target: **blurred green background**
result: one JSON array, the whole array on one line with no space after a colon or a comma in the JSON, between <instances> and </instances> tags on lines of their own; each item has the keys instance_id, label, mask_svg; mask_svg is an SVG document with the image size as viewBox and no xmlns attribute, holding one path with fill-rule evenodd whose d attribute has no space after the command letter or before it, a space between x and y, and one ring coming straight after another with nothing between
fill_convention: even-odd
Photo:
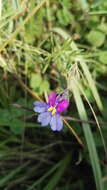
<instances>
[{"instance_id":1,"label":"blurred green background","mask_svg":"<svg viewBox=\"0 0 107 190\"><path fill-rule=\"evenodd\" d=\"M3 190L84 190L107 190L107 151L106 147L107 135L107 0L12 0L0 0L0 189ZM54 91L59 92L67 88L69 93L70 104L68 110L61 114L66 117L74 117L83 120L94 120L97 125L81 122L75 122L71 120L67 121L69 126L74 130L83 143L84 147L80 145L65 123L62 132L52 132L49 126L42 128L37 122L37 115L32 112L22 109L17 108L12 106L13 103L32 108L34 101L40 98L45 101L45 94Z\"/></svg>"}]
</instances>

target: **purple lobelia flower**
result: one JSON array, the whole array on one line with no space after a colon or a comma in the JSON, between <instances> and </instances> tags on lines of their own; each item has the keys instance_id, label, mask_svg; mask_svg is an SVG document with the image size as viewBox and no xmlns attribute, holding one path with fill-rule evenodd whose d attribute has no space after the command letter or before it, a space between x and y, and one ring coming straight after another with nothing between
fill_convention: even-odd
<instances>
[{"instance_id":1,"label":"purple lobelia flower","mask_svg":"<svg viewBox=\"0 0 107 190\"><path fill-rule=\"evenodd\" d=\"M46 125L50 124L52 130L55 131L59 131L61 130L63 126L63 122L60 116L60 112L61 112L66 109L69 105L68 94L68 92L69 91L66 90L62 91L62 92L58 94L55 92L51 92L48 96L48 102L46 103L42 101L36 101L34 102L34 106L33 110L38 113L39 113L38 119L37 119L41 124L41 126L48 126Z\"/></svg>"}]
</instances>

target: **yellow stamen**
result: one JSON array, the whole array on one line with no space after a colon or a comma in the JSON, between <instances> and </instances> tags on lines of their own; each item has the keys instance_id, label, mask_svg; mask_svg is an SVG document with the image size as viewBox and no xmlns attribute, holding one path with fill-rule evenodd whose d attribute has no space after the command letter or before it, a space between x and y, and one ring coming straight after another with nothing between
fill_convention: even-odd
<instances>
[{"instance_id":1,"label":"yellow stamen","mask_svg":"<svg viewBox=\"0 0 107 190\"><path fill-rule=\"evenodd\" d=\"M56 111L56 108L53 108L52 115L54 115Z\"/></svg>"},{"instance_id":2,"label":"yellow stamen","mask_svg":"<svg viewBox=\"0 0 107 190\"><path fill-rule=\"evenodd\" d=\"M52 111L52 115L54 115L56 111L57 111L55 107L52 106L48 108L48 111Z\"/></svg>"},{"instance_id":3,"label":"yellow stamen","mask_svg":"<svg viewBox=\"0 0 107 190\"><path fill-rule=\"evenodd\" d=\"M55 108L52 106L48 108L48 111L51 111Z\"/></svg>"}]
</instances>

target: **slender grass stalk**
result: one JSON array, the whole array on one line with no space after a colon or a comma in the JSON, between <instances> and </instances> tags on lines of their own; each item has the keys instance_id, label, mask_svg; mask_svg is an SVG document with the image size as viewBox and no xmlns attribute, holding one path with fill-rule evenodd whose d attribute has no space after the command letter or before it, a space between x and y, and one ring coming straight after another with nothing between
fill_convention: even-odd
<instances>
[{"instance_id":1,"label":"slender grass stalk","mask_svg":"<svg viewBox=\"0 0 107 190\"><path fill-rule=\"evenodd\" d=\"M106 145L102 132L100 125L100 124L94 111L90 103L83 90L79 83L76 81L75 82L79 89L82 93L88 104L92 112L96 122L97 127L98 127L101 138L104 148L106 158L107 160L107 154Z\"/></svg>"},{"instance_id":2,"label":"slender grass stalk","mask_svg":"<svg viewBox=\"0 0 107 190\"><path fill-rule=\"evenodd\" d=\"M98 15L107 14L107 11L103 10L99 11L94 11L87 13L90 15Z\"/></svg>"},{"instance_id":3,"label":"slender grass stalk","mask_svg":"<svg viewBox=\"0 0 107 190\"><path fill-rule=\"evenodd\" d=\"M87 124L82 123L84 124L82 124L84 133L86 140L88 149L91 162L92 166L93 172L95 179L97 190L104 190L102 178L101 170L98 157L96 149L95 144L93 137L93 135L91 131L90 126L87 122ZM78 112L81 119L86 120L87 120L87 116L85 108L81 97L80 94L79 90L75 82L74 81L76 80L72 80L71 83L72 87L72 91L74 96L77 107Z\"/></svg>"},{"instance_id":4,"label":"slender grass stalk","mask_svg":"<svg viewBox=\"0 0 107 190\"><path fill-rule=\"evenodd\" d=\"M14 74L14 77L18 80L20 84L24 89L25 91L26 89L29 93L30 94L31 94L33 98L34 96L34 98L39 100L42 101L42 99L34 92L26 86L26 85L17 74Z\"/></svg>"},{"instance_id":5,"label":"slender grass stalk","mask_svg":"<svg viewBox=\"0 0 107 190\"><path fill-rule=\"evenodd\" d=\"M80 60L80 64L82 68L86 78L88 82L90 88L92 92L97 104L100 111L102 112L103 108L103 106L101 101L97 90L95 85L94 80L93 80L88 68L88 67L85 62L81 61Z\"/></svg>"},{"instance_id":6,"label":"slender grass stalk","mask_svg":"<svg viewBox=\"0 0 107 190\"><path fill-rule=\"evenodd\" d=\"M84 147L84 144L83 143L74 130L68 122L62 117L63 120L65 124L69 129L75 137L79 144L83 147Z\"/></svg>"}]
</instances>

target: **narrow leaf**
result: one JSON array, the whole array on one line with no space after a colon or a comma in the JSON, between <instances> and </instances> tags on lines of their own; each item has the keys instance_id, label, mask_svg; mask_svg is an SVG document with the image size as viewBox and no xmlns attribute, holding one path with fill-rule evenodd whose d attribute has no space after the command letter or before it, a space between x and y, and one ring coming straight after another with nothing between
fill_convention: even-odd
<instances>
[{"instance_id":1,"label":"narrow leaf","mask_svg":"<svg viewBox=\"0 0 107 190\"><path fill-rule=\"evenodd\" d=\"M87 122L87 124L82 123L84 133L86 140L89 153L89 156L91 161L93 172L95 179L97 190L102 190L104 189L103 186L101 171L101 170L98 157L96 149L95 144L93 137L93 135L91 131L90 126ZM87 120L87 116L85 108L81 97L78 89L75 82L74 81L74 80L71 81L72 85L72 90L75 100L77 108L79 115L82 120Z\"/></svg>"}]
</instances>

